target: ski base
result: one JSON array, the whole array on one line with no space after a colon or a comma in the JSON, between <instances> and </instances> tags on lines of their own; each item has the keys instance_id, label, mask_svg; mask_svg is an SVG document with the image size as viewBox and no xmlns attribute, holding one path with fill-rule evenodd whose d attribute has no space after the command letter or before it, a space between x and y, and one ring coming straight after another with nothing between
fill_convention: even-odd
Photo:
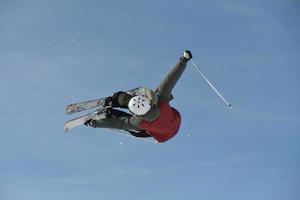
<instances>
[{"instance_id":1,"label":"ski base","mask_svg":"<svg viewBox=\"0 0 300 200\"><path fill-rule=\"evenodd\" d=\"M97 120L106 118L106 114L105 110L107 109L99 109L95 111L79 117L68 121L64 124L64 131L66 132L78 126L82 125L86 122L91 119L93 120Z\"/></svg>"},{"instance_id":2,"label":"ski base","mask_svg":"<svg viewBox=\"0 0 300 200\"><path fill-rule=\"evenodd\" d=\"M74 113L79 112L92 108L97 107L99 106L104 107L105 102L105 98L100 98L102 99L91 100L89 101L76 103L68 105L66 109L66 114L69 115Z\"/></svg>"},{"instance_id":3,"label":"ski base","mask_svg":"<svg viewBox=\"0 0 300 200\"><path fill-rule=\"evenodd\" d=\"M91 109L97 107L103 108L105 105L105 98L99 98L101 99L92 100L84 102L75 103L71 104L68 105L66 109L66 114L69 115L78 112L85 111L83 110ZM126 92L129 94L134 95L144 95L145 93L145 92L144 88L140 87L132 89Z\"/></svg>"}]
</instances>

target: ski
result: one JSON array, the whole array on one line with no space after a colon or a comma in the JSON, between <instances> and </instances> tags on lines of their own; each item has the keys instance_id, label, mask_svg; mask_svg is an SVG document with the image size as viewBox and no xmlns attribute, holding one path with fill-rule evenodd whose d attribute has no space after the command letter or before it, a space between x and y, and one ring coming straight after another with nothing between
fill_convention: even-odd
<instances>
[{"instance_id":1,"label":"ski","mask_svg":"<svg viewBox=\"0 0 300 200\"><path fill-rule=\"evenodd\" d=\"M101 99L92 100L84 102L75 103L73 104L69 104L66 109L66 113L67 115L72 114L74 113L83 111L89 109L94 108L99 106L104 107L105 99L106 98L99 98Z\"/></svg>"},{"instance_id":2,"label":"ski","mask_svg":"<svg viewBox=\"0 0 300 200\"><path fill-rule=\"evenodd\" d=\"M66 114L69 115L74 113L83 111L89 109L91 109L97 107L103 108L105 103L105 98L101 98L99 99L82 102L77 103L69 104L66 109ZM145 95L144 88L140 87L137 88L132 89L126 92L129 94L134 95Z\"/></svg>"},{"instance_id":3,"label":"ski","mask_svg":"<svg viewBox=\"0 0 300 200\"><path fill-rule=\"evenodd\" d=\"M87 114L74 119L68 121L64 124L64 128L65 132L69 131L69 130L81 125L82 125L86 122L91 119L95 120L104 119L106 117L106 113L104 108L101 108L97 110Z\"/></svg>"}]
</instances>

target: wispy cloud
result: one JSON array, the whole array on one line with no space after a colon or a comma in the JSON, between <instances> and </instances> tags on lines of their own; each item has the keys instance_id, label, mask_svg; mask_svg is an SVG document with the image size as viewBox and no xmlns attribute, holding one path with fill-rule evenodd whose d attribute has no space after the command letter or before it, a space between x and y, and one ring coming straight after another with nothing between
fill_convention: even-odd
<instances>
[{"instance_id":1,"label":"wispy cloud","mask_svg":"<svg viewBox=\"0 0 300 200\"><path fill-rule=\"evenodd\" d=\"M149 169L141 167L111 167L92 172L73 174L66 174L57 176L53 175L49 176L50 175L30 176L31 177L15 176L10 179L10 182L13 182L14 184L21 185L33 186L34 185L38 187L38 185L59 186L77 185L104 184L113 184L131 181L135 181L140 180L147 178L151 178L153 175Z\"/></svg>"},{"instance_id":2,"label":"wispy cloud","mask_svg":"<svg viewBox=\"0 0 300 200\"><path fill-rule=\"evenodd\" d=\"M251 5L243 3L239 2L241 3L236 2L232 3L233 2L224 1L226 2L222 2L222 6L228 11L245 17L257 17L259 13L257 8L252 4Z\"/></svg>"}]
</instances>

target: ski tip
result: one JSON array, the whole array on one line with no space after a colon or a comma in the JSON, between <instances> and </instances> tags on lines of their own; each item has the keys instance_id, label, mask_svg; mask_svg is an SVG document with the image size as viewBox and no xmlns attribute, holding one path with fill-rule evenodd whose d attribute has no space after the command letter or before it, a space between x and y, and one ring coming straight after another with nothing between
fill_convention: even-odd
<instances>
[{"instance_id":1,"label":"ski tip","mask_svg":"<svg viewBox=\"0 0 300 200\"><path fill-rule=\"evenodd\" d=\"M64 131L67 135L67 133L69 129L66 127L64 127Z\"/></svg>"},{"instance_id":2,"label":"ski tip","mask_svg":"<svg viewBox=\"0 0 300 200\"><path fill-rule=\"evenodd\" d=\"M65 115L69 115L72 114L72 111L69 107L69 105L66 109L65 113L67 114Z\"/></svg>"}]
</instances>

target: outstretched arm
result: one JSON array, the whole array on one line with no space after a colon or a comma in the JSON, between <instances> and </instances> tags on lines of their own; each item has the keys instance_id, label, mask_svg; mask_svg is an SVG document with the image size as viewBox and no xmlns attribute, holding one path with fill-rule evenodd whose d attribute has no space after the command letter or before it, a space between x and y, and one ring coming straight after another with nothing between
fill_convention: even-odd
<instances>
[{"instance_id":1,"label":"outstretched arm","mask_svg":"<svg viewBox=\"0 0 300 200\"><path fill-rule=\"evenodd\" d=\"M185 51L183 54L183 55L178 62L165 77L157 88L156 90L158 94L159 99L165 101L170 101L171 99L171 93L174 87L184 71L186 67L188 60L192 58L192 55L190 51Z\"/></svg>"}]
</instances>

